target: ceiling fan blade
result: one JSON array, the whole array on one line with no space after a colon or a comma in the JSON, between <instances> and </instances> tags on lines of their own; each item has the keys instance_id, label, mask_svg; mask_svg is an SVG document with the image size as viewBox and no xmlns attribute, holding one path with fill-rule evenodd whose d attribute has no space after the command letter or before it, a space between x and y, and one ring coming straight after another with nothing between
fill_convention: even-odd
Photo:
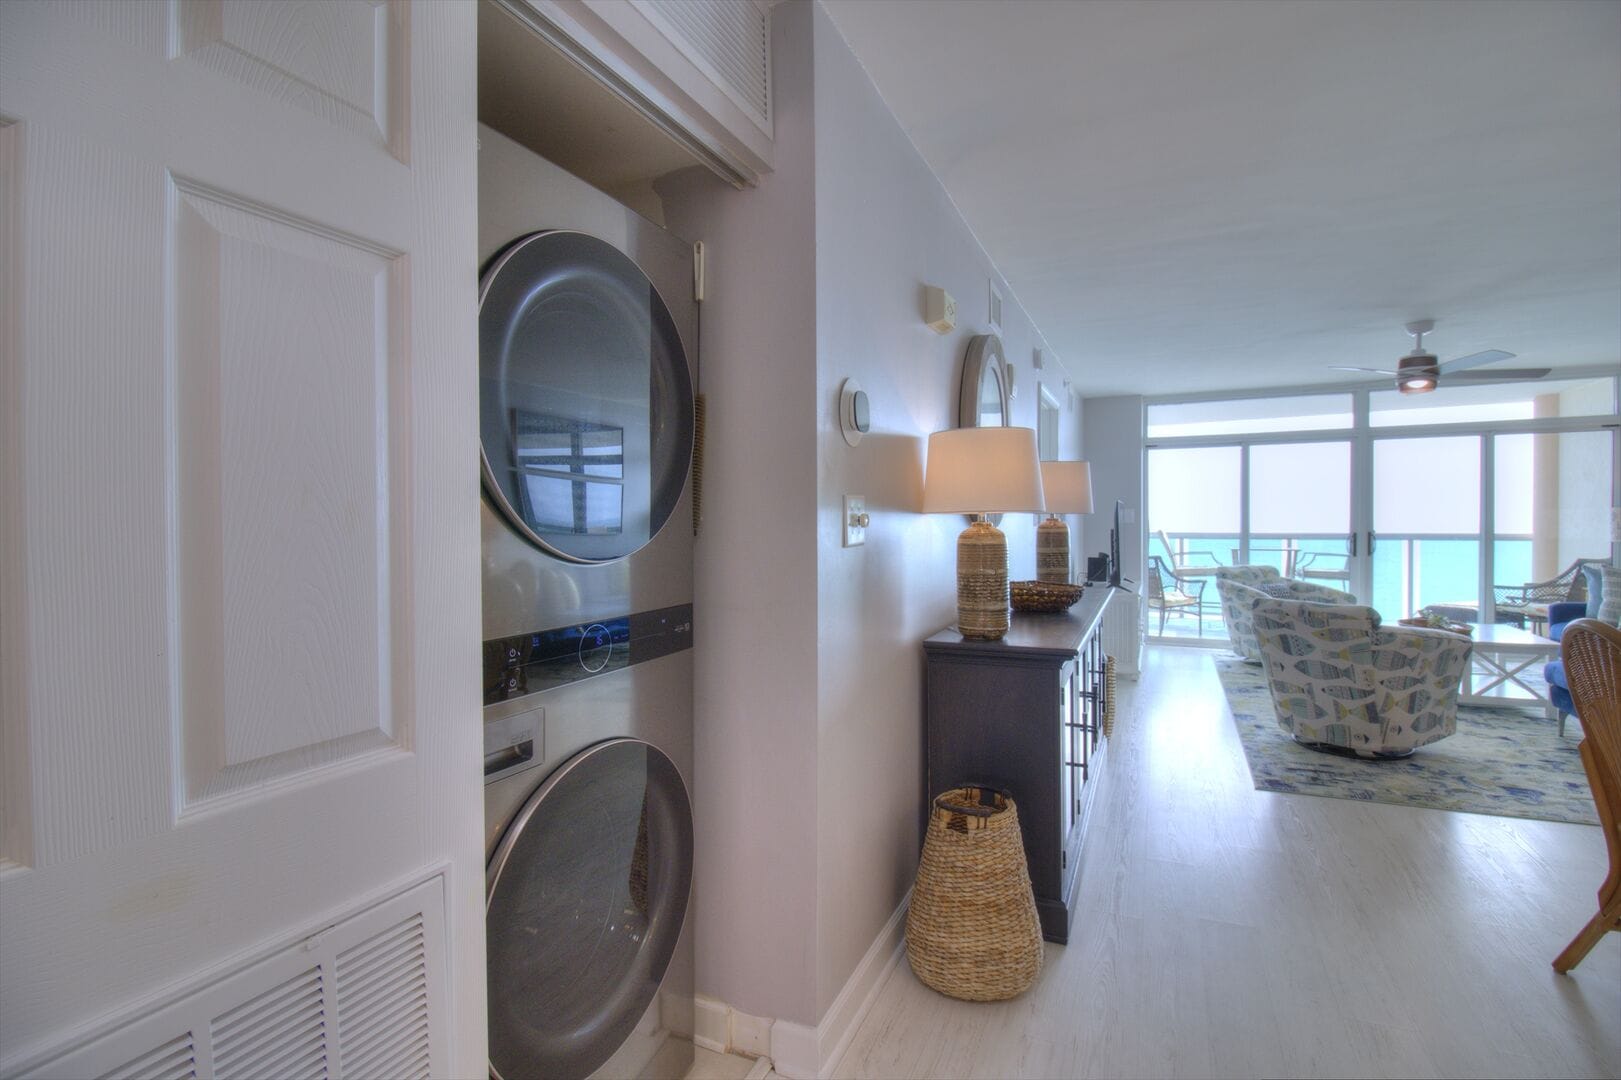
<instances>
[{"instance_id":1,"label":"ceiling fan blade","mask_svg":"<svg viewBox=\"0 0 1621 1080\"><path fill-rule=\"evenodd\" d=\"M1361 367L1330 365L1329 370L1345 371L1376 374L1390 376L1395 376L1397 372L1381 369L1376 369L1365 367Z\"/></svg>"},{"instance_id":2,"label":"ceiling fan blade","mask_svg":"<svg viewBox=\"0 0 1621 1080\"><path fill-rule=\"evenodd\" d=\"M1498 369L1490 371L1445 373L1442 380L1447 383L1460 382L1491 382L1541 379L1550 373L1551 369L1545 368L1523 368L1519 369Z\"/></svg>"},{"instance_id":3,"label":"ceiling fan blade","mask_svg":"<svg viewBox=\"0 0 1621 1080\"><path fill-rule=\"evenodd\" d=\"M1488 350L1447 361L1439 365L1439 370L1442 375L1464 370L1495 362L1512 358L1515 354L1499 350Z\"/></svg>"}]
</instances>

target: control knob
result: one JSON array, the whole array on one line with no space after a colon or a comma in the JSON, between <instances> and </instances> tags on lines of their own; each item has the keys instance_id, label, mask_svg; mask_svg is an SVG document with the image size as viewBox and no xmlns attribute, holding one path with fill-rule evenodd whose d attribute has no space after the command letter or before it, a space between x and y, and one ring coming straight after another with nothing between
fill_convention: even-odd
<instances>
[{"instance_id":1,"label":"control knob","mask_svg":"<svg viewBox=\"0 0 1621 1080\"><path fill-rule=\"evenodd\" d=\"M587 626L581 635L578 654L581 665L588 672L594 673L602 671L608 665L613 649L612 635L605 626L599 623Z\"/></svg>"}]
</instances>

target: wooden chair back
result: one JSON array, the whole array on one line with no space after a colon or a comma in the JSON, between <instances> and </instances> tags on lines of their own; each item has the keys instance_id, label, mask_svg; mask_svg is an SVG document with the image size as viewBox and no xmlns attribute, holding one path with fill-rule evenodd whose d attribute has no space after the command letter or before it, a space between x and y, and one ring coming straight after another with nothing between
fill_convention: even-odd
<instances>
[{"instance_id":1,"label":"wooden chair back","mask_svg":"<svg viewBox=\"0 0 1621 1080\"><path fill-rule=\"evenodd\" d=\"M1585 735L1580 750L1609 854L1609 873L1598 891L1599 912L1554 962L1555 969L1565 973L1575 966L1607 930L1621 930L1621 630L1595 620L1582 618L1568 624L1561 638L1561 657L1574 708Z\"/></svg>"}]
</instances>

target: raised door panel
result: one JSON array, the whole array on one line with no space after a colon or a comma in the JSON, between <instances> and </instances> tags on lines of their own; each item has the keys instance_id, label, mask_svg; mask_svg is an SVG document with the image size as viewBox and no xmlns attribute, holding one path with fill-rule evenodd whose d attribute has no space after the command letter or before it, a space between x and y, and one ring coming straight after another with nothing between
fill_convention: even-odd
<instances>
[{"instance_id":1,"label":"raised door panel","mask_svg":"<svg viewBox=\"0 0 1621 1080\"><path fill-rule=\"evenodd\" d=\"M298 106L384 146L401 161L407 160L408 106L409 6L398 0L275 0L176 0L171 9L171 53L251 86L263 94Z\"/></svg>"},{"instance_id":2,"label":"raised door panel","mask_svg":"<svg viewBox=\"0 0 1621 1080\"><path fill-rule=\"evenodd\" d=\"M409 533L398 478L407 475L404 399L410 362L400 321L406 266L402 253L176 178L170 198L173 264L169 280L176 352L174 397L178 440L176 537L183 755L184 809L361 754L409 745L408 701L394 695L395 665L409 662L395 618L408 609L407 572L389 539Z\"/></svg>"}]
</instances>

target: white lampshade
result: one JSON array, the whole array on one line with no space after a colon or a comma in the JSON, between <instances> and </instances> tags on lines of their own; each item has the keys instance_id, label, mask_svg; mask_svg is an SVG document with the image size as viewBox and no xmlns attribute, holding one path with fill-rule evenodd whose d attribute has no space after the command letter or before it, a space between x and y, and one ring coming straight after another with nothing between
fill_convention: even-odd
<instances>
[{"instance_id":1,"label":"white lampshade","mask_svg":"<svg viewBox=\"0 0 1621 1080\"><path fill-rule=\"evenodd\" d=\"M929 436L922 512L982 514L1044 510L1045 506L1036 436L1034 429L1011 427L952 428Z\"/></svg>"},{"instance_id":2,"label":"white lampshade","mask_svg":"<svg viewBox=\"0 0 1621 1080\"><path fill-rule=\"evenodd\" d=\"M1040 464L1046 511L1051 514L1091 514L1094 510L1091 483L1090 464L1086 461L1044 461Z\"/></svg>"}]
</instances>

